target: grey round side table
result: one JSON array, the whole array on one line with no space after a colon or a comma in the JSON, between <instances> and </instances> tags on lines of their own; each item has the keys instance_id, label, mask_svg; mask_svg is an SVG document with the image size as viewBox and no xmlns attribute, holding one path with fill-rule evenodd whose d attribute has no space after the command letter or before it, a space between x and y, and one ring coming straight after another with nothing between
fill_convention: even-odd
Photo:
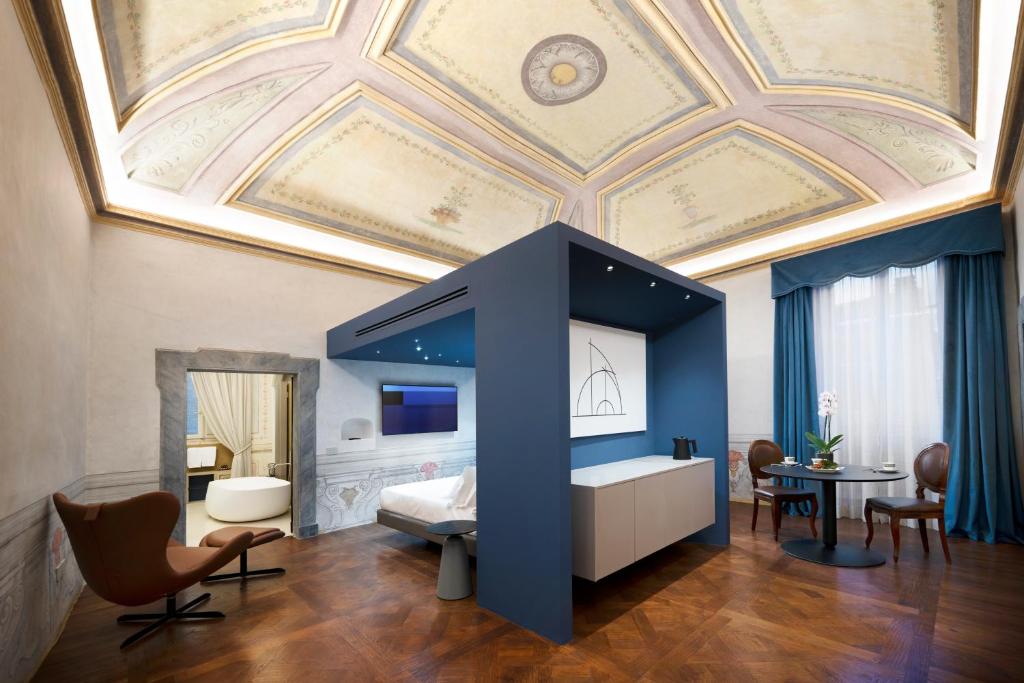
<instances>
[{"instance_id":1,"label":"grey round side table","mask_svg":"<svg viewBox=\"0 0 1024 683\"><path fill-rule=\"evenodd\" d=\"M425 530L430 533L447 537L443 544L436 594L438 598L446 600L458 600L469 596L473 592L467 548L463 535L474 532L476 528L476 520L451 520L428 525Z\"/></svg>"}]
</instances>

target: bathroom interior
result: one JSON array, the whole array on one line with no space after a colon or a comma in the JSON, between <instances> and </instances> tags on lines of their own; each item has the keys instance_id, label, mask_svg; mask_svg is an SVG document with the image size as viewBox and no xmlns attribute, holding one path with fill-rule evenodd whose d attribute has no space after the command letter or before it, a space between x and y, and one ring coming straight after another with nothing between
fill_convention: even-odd
<instances>
[{"instance_id":1,"label":"bathroom interior","mask_svg":"<svg viewBox=\"0 0 1024 683\"><path fill-rule=\"evenodd\" d=\"M289 375L230 372L194 372L186 375L186 475L187 481L186 544L194 547L204 535L219 528L258 521L260 526L280 528L287 535L292 534L292 399L293 377Z\"/></svg>"}]
</instances>

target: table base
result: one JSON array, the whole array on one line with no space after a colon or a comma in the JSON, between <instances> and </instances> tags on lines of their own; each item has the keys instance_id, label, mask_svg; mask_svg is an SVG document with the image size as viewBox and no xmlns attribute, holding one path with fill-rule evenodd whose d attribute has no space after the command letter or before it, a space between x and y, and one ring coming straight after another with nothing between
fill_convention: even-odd
<instances>
[{"instance_id":1,"label":"table base","mask_svg":"<svg viewBox=\"0 0 1024 683\"><path fill-rule=\"evenodd\" d=\"M438 598L445 600L459 600L467 597L472 594L472 582L469 565L467 546L464 538L460 535L451 535L446 538L443 545L436 592Z\"/></svg>"},{"instance_id":2,"label":"table base","mask_svg":"<svg viewBox=\"0 0 1024 683\"><path fill-rule=\"evenodd\" d=\"M885 564L886 560L884 555L869 549L852 545L838 544L833 548L828 548L820 541L813 539L788 540L781 544L782 550L789 555L797 558L821 564L842 567L871 567Z\"/></svg>"}]
</instances>

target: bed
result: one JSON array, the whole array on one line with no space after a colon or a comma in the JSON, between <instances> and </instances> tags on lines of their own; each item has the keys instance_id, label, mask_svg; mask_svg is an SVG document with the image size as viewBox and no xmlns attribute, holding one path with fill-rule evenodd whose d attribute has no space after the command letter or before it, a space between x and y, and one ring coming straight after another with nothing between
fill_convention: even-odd
<instances>
[{"instance_id":1,"label":"bed","mask_svg":"<svg viewBox=\"0 0 1024 683\"><path fill-rule=\"evenodd\" d=\"M437 522L460 519L476 519L476 494L475 467L467 467L460 476L419 481L387 487L380 491L380 508L377 512L377 523L441 545L446 537L426 532L426 526ZM476 533L465 536L469 554L476 556Z\"/></svg>"}]
</instances>

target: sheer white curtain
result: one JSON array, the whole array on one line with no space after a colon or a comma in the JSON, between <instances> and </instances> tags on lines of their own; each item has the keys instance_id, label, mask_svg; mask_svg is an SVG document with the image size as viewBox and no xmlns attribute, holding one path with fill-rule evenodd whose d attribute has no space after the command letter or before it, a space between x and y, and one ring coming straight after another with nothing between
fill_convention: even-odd
<instances>
[{"instance_id":1,"label":"sheer white curtain","mask_svg":"<svg viewBox=\"0 0 1024 683\"><path fill-rule=\"evenodd\" d=\"M253 434L256 423L255 417L259 388L257 375L242 373L194 372L192 378L199 406L207 430L222 443L234 452L231 471L231 477L253 476L253 460L252 456Z\"/></svg>"},{"instance_id":2,"label":"sheer white curtain","mask_svg":"<svg viewBox=\"0 0 1024 683\"><path fill-rule=\"evenodd\" d=\"M884 460L895 461L900 471L911 472L907 480L878 484L841 484L837 486L839 516L862 519L864 499L876 495L914 496L913 460L919 449L942 438L942 277L940 260L916 268L891 268L868 278L847 277L829 286L815 288L813 304L817 385L819 391L832 390L838 394L838 410L833 419L832 433L846 436L836 456L837 462L876 466Z\"/></svg>"}]
</instances>

